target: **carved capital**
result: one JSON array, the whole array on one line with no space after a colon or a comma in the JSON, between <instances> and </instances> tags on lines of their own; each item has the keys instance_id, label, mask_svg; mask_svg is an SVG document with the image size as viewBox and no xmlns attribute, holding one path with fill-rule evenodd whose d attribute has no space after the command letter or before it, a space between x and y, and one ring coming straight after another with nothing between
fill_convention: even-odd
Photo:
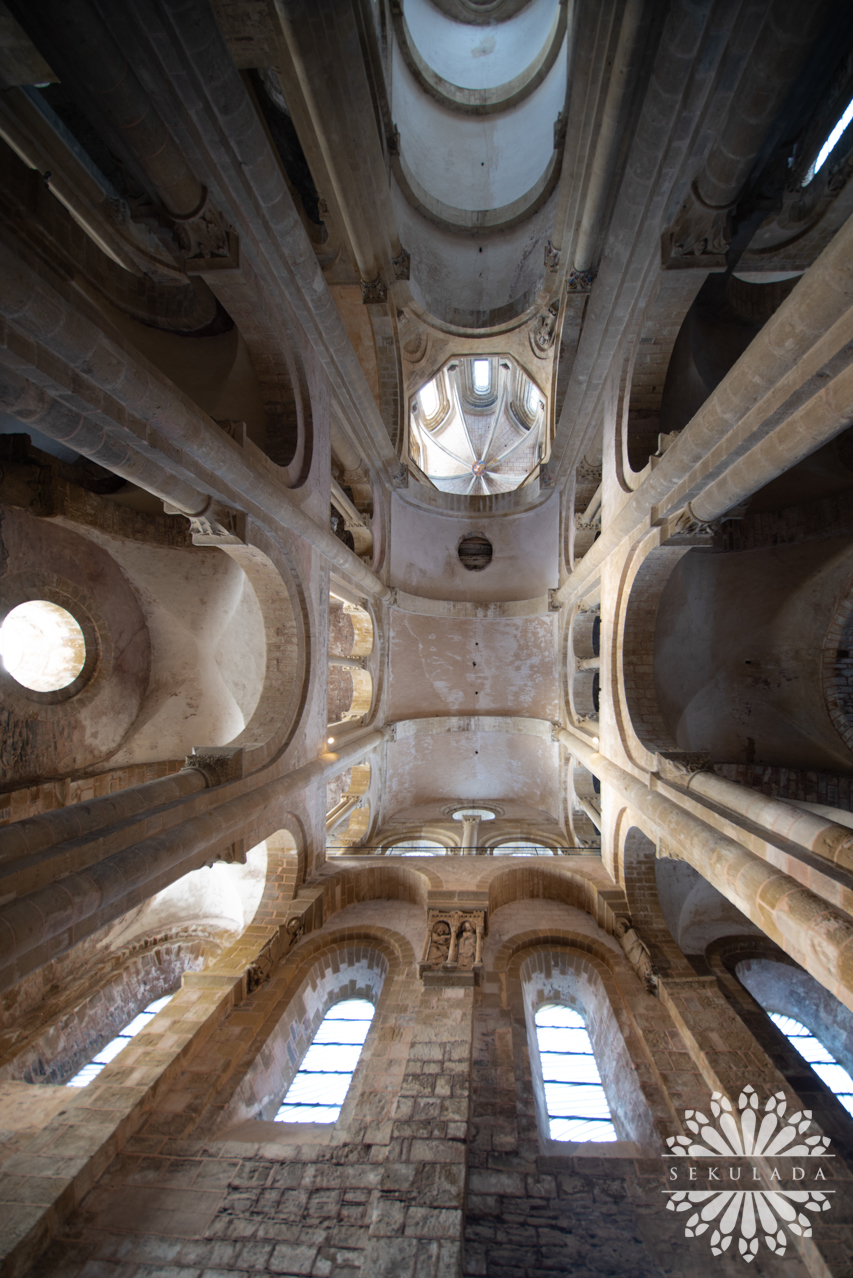
<instances>
[{"instance_id":1,"label":"carved capital","mask_svg":"<svg viewBox=\"0 0 853 1278\"><path fill-rule=\"evenodd\" d=\"M588 530L598 530L601 526L601 516L599 507L599 513L589 520L586 519L584 513L579 511L575 513L574 518L575 527L577 531Z\"/></svg>"},{"instance_id":2,"label":"carved capital","mask_svg":"<svg viewBox=\"0 0 853 1278\"><path fill-rule=\"evenodd\" d=\"M401 245L400 253L392 259L392 263L394 270L394 278L398 281L405 281L410 279L410 253Z\"/></svg>"},{"instance_id":3,"label":"carved capital","mask_svg":"<svg viewBox=\"0 0 853 1278\"><path fill-rule=\"evenodd\" d=\"M229 419L216 419L217 423L225 432L225 433L242 447L246 445L247 429L245 421Z\"/></svg>"},{"instance_id":4,"label":"carved capital","mask_svg":"<svg viewBox=\"0 0 853 1278\"><path fill-rule=\"evenodd\" d=\"M559 249L554 248L550 240L548 240L545 247L544 254L544 263L547 271L552 274L556 273L559 267L561 253Z\"/></svg>"},{"instance_id":5,"label":"carved capital","mask_svg":"<svg viewBox=\"0 0 853 1278\"><path fill-rule=\"evenodd\" d=\"M283 928L262 947L253 963L247 967L244 975L246 994L251 994L268 981L275 968L304 933L304 923L301 917L293 916L288 919Z\"/></svg>"},{"instance_id":6,"label":"carved capital","mask_svg":"<svg viewBox=\"0 0 853 1278\"><path fill-rule=\"evenodd\" d=\"M563 605L559 598L559 591L551 587L548 591L548 605L549 611L555 612L559 612Z\"/></svg>"},{"instance_id":7,"label":"carved capital","mask_svg":"<svg viewBox=\"0 0 853 1278\"><path fill-rule=\"evenodd\" d=\"M360 282L363 304L369 304L384 303L387 299L387 289L379 274L373 280L367 281L361 278Z\"/></svg>"},{"instance_id":8,"label":"carved capital","mask_svg":"<svg viewBox=\"0 0 853 1278\"><path fill-rule=\"evenodd\" d=\"M246 515L215 500L211 497L204 509L196 515L187 515L193 544L200 546L233 545L246 545ZM168 514L184 514L186 513L169 504L164 501L164 511Z\"/></svg>"},{"instance_id":9,"label":"carved capital","mask_svg":"<svg viewBox=\"0 0 853 1278\"><path fill-rule=\"evenodd\" d=\"M595 276L593 269L582 270L578 270L573 267L569 272L567 283L567 288L569 292L577 294L590 294Z\"/></svg>"},{"instance_id":10,"label":"carved capital","mask_svg":"<svg viewBox=\"0 0 853 1278\"><path fill-rule=\"evenodd\" d=\"M201 771L209 788L243 778L245 754L243 747L194 747L190 755L186 756L185 767Z\"/></svg>"},{"instance_id":11,"label":"carved capital","mask_svg":"<svg viewBox=\"0 0 853 1278\"><path fill-rule=\"evenodd\" d=\"M559 301L554 301L547 309L539 314L532 323L529 335L530 344L533 352L537 357L542 358L546 356L554 344L559 313Z\"/></svg>"},{"instance_id":12,"label":"carved capital","mask_svg":"<svg viewBox=\"0 0 853 1278\"><path fill-rule=\"evenodd\" d=\"M595 466L584 459L578 463L576 470L577 482L586 485L591 483L600 484L602 479L602 465Z\"/></svg>"},{"instance_id":13,"label":"carved capital","mask_svg":"<svg viewBox=\"0 0 853 1278\"><path fill-rule=\"evenodd\" d=\"M701 519L695 514L689 502L669 523L668 533L664 540L667 544L680 545L708 545L712 543L717 521L708 522Z\"/></svg>"},{"instance_id":14,"label":"carved capital","mask_svg":"<svg viewBox=\"0 0 853 1278\"><path fill-rule=\"evenodd\" d=\"M678 784L683 784L693 775L698 772L711 770L708 752L676 752L657 752L657 772L665 780Z\"/></svg>"},{"instance_id":15,"label":"carved capital","mask_svg":"<svg viewBox=\"0 0 853 1278\"><path fill-rule=\"evenodd\" d=\"M725 256L731 244L733 203L719 207L710 205L704 201L694 180L689 194L671 224L662 234L661 247L663 265L668 268L699 267L706 269L725 269Z\"/></svg>"},{"instance_id":16,"label":"carved capital","mask_svg":"<svg viewBox=\"0 0 853 1278\"><path fill-rule=\"evenodd\" d=\"M239 238L234 230L228 225L220 212L212 203L205 187L201 205L186 217L171 217L174 224L174 238L184 257L187 274L203 274L208 271L226 269L235 270L239 268Z\"/></svg>"}]
</instances>

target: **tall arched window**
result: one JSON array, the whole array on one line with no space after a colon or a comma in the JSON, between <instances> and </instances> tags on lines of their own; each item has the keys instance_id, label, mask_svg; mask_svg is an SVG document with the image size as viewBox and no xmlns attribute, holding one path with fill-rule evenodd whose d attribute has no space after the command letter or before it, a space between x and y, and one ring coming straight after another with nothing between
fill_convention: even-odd
<instances>
[{"instance_id":1,"label":"tall arched window","mask_svg":"<svg viewBox=\"0 0 853 1278\"><path fill-rule=\"evenodd\" d=\"M842 1105L853 1115L853 1078L835 1059L815 1035L810 1032L802 1023L791 1017L780 1013L769 1013L771 1020L785 1035L792 1045L836 1096Z\"/></svg>"},{"instance_id":2,"label":"tall arched window","mask_svg":"<svg viewBox=\"0 0 853 1278\"><path fill-rule=\"evenodd\" d=\"M562 1141L594 1141L608 1142L618 1140L585 1021L579 1013L565 1005L542 1005L535 1013L535 1023L551 1139Z\"/></svg>"},{"instance_id":3,"label":"tall arched window","mask_svg":"<svg viewBox=\"0 0 853 1278\"><path fill-rule=\"evenodd\" d=\"M88 1086L106 1066L125 1048L132 1038L147 1028L154 1016L169 1003L173 995L169 994L149 1004L114 1038L105 1045L88 1064L84 1066L67 1082L66 1086L79 1088Z\"/></svg>"},{"instance_id":4,"label":"tall arched window","mask_svg":"<svg viewBox=\"0 0 853 1278\"><path fill-rule=\"evenodd\" d=\"M337 1121L363 1047L374 1013L374 1006L365 999L355 998L336 1003L325 1015L275 1117L277 1122L309 1122L330 1123Z\"/></svg>"}]
</instances>

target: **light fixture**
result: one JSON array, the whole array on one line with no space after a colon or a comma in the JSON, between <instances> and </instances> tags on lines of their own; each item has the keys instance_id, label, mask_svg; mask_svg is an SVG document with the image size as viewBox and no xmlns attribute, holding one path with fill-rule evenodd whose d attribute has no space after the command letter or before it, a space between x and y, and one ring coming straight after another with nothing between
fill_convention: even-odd
<instances>
[{"instance_id":1,"label":"light fixture","mask_svg":"<svg viewBox=\"0 0 853 1278\"><path fill-rule=\"evenodd\" d=\"M335 741L335 738L331 736L327 738L327 744L329 745L333 745Z\"/></svg>"}]
</instances>

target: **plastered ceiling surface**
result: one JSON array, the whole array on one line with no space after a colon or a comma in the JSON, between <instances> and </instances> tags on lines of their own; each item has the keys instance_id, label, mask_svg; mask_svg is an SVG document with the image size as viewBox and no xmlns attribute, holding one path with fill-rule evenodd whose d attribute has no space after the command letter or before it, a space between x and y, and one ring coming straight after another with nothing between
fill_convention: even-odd
<instances>
[{"instance_id":1,"label":"plastered ceiling surface","mask_svg":"<svg viewBox=\"0 0 853 1278\"><path fill-rule=\"evenodd\" d=\"M557 673L557 629L555 616L495 619L464 619L413 615L393 611L391 627L389 713L392 721L447 714L517 715L552 720L560 712Z\"/></svg>"},{"instance_id":2,"label":"plastered ceiling surface","mask_svg":"<svg viewBox=\"0 0 853 1278\"><path fill-rule=\"evenodd\" d=\"M504 733L459 731L409 737L389 744L385 814L387 819L429 820L442 819L446 805L476 801L498 803L506 819L522 821L558 821L560 813L559 776L559 746L544 737Z\"/></svg>"}]
</instances>

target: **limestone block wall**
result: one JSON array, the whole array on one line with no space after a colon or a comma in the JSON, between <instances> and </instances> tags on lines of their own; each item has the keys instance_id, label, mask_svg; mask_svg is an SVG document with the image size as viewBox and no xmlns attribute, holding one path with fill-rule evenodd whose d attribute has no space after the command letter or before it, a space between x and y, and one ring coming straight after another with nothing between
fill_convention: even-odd
<instances>
[{"instance_id":1,"label":"limestone block wall","mask_svg":"<svg viewBox=\"0 0 853 1278\"><path fill-rule=\"evenodd\" d=\"M185 974L182 988L146 1030L84 1091L0 1082L4 1119L0 1189L7 1271L14 1278L204 1278L312 1275L316 1278L528 1278L584 1273L692 1276L706 1257L663 1203L663 1138L681 1131L683 1109L708 1108L712 1089L781 1088L796 1101L796 1077L782 1077L737 1007L728 1005L713 976L699 976L683 960L662 979L658 998L647 990L591 912L619 908L619 893L589 882L587 908L524 894L537 888L521 868L513 877L476 863L452 862L453 896L474 889L484 873L502 875L487 942L482 986L423 985L414 959L427 919L411 888L420 871L390 863L359 874L346 869L296 889L288 856L284 857L246 934L203 971ZM621 1139L611 1146L560 1145L547 1139L530 1036L530 1008L553 997L584 1007ZM334 1126L268 1122L330 998L369 991L378 1008L339 1121ZM851 1179L842 1156L831 1173L839 1196L811 1251L791 1254L780 1268L764 1257L764 1272L801 1278L822 1263L834 1274L849 1251L846 1203ZM306 933L289 951L282 924L296 914ZM714 1263L725 1278L741 1271L742 1261L725 1256ZM259 966L258 954L273 953L272 968Z\"/></svg>"}]
</instances>

